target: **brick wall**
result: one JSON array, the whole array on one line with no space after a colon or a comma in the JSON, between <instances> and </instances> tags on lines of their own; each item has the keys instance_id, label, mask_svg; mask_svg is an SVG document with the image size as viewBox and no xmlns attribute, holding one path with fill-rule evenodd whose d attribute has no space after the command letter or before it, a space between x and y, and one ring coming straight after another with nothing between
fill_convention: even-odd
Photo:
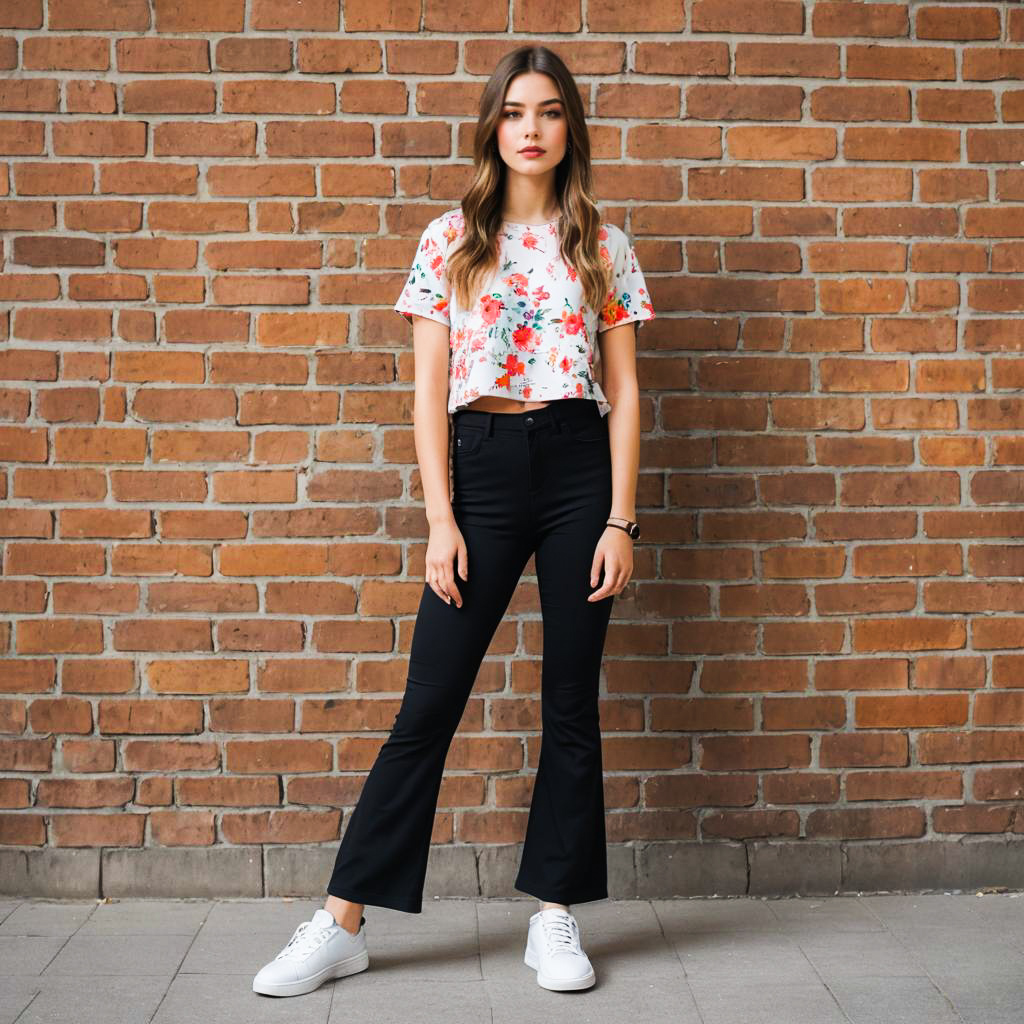
<instances>
[{"instance_id":1,"label":"brick wall","mask_svg":"<svg viewBox=\"0 0 1024 1024\"><path fill-rule=\"evenodd\" d=\"M599 200L635 242L660 317L641 336L642 440L638 505L644 528L631 585L614 603L602 699L609 840L898 840L1019 831L1024 760L1024 400L1024 284L1024 12L1017 3L684 2L617 5L534 3L451 5L327 0L0 0L0 228L2 636L0 726L0 844L23 849L323 844L329 854L400 702L427 537L411 432L413 362L409 327L392 310L423 224L462 195L478 94L500 54L527 39L554 45L577 74L590 120ZM510 845L522 839L539 744L541 627L532 562L483 667L448 763L434 841Z\"/></svg>"}]
</instances>

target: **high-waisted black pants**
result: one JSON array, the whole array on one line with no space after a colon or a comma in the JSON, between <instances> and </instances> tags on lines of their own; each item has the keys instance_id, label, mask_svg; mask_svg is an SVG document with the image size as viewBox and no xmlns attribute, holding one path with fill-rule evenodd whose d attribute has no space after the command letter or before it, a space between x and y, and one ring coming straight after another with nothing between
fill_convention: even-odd
<instances>
[{"instance_id":1,"label":"high-waisted black pants","mask_svg":"<svg viewBox=\"0 0 1024 1024\"><path fill-rule=\"evenodd\" d=\"M512 414L463 409L454 412L453 513L468 548L468 581L453 572L464 605L448 604L425 583L413 632L406 689L393 726L370 771L341 841L327 893L354 902L419 914L431 836L445 759L483 659L530 556L534 555L543 623L541 699L542 742L515 889L549 902L572 904L607 898L606 846L598 694L602 654L614 595L586 600L606 579L601 571L596 588L590 582L594 552L611 512L612 484L608 424L591 399L557 399L542 408Z\"/></svg>"}]
</instances>

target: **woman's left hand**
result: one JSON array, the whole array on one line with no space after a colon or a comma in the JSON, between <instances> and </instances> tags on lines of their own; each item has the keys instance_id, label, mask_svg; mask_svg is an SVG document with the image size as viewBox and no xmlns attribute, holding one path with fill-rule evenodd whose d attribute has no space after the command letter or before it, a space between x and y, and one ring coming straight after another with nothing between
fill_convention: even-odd
<instances>
[{"instance_id":1,"label":"woman's left hand","mask_svg":"<svg viewBox=\"0 0 1024 1024\"><path fill-rule=\"evenodd\" d=\"M603 565L605 579L601 588L588 596L588 601L596 601L621 592L631 577L633 569L633 540L625 531L608 525L603 533L597 545L592 565L590 582L592 587L597 586Z\"/></svg>"}]
</instances>

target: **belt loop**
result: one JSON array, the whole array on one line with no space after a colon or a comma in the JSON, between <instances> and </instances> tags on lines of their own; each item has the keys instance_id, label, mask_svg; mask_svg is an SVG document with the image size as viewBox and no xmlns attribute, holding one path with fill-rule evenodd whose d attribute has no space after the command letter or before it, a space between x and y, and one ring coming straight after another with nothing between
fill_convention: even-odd
<instances>
[{"instance_id":1,"label":"belt loop","mask_svg":"<svg viewBox=\"0 0 1024 1024\"><path fill-rule=\"evenodd\" d=\"M494 413L489 411L485 411L485 415L487 416L487 420L485 436L489 438L493 437Z\"/></svg>"},{"instance_id":2,"label":"belt loop","mask_svg":"<svg viewBox=\"0 0 1024 1024\"><path fill-rule=\"evenodd\" d=\"M555 423L558 433L563 434L568 432L568 424L561 410L557 409L559 403L556 399L550 406L552 417Z\"/></svg>"}]
</instances>

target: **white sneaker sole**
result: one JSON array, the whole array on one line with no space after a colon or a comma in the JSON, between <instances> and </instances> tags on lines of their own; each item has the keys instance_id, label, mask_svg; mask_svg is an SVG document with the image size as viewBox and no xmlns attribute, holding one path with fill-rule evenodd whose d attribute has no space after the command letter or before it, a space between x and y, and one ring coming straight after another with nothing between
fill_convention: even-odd
<instances>
[{"instance_id":1,"label":"white sneaker sole","mask_svg":"<svg viewBox=\"0 0 1024 1024\"><path fill-rule=\"evenodd\" d=\"M587 989L594 985L596 978L593 970L583 977L570 979L564 979L552 978L543 974L539 971L536 957L528 947L524 956L524 963L537 972L537 981L540 986L552 991L570 991Z\"/></svg>"},{"instance_id":2,"label":"white sneaker sole","mask_svg":"<svg viewBox=\"0 0 1024 1024\"><path fill-rule=\"evenodd\" d=\"M310 977L289 983L275 984L264 982L259 982L254 978L252 986L253 991L261 994L273 996L294 996L308 993L316 989L327 980L349 976L367 969L369 965L368 951L365 950L346 959L329 965Z\"/></svg>"}]
</instances>

